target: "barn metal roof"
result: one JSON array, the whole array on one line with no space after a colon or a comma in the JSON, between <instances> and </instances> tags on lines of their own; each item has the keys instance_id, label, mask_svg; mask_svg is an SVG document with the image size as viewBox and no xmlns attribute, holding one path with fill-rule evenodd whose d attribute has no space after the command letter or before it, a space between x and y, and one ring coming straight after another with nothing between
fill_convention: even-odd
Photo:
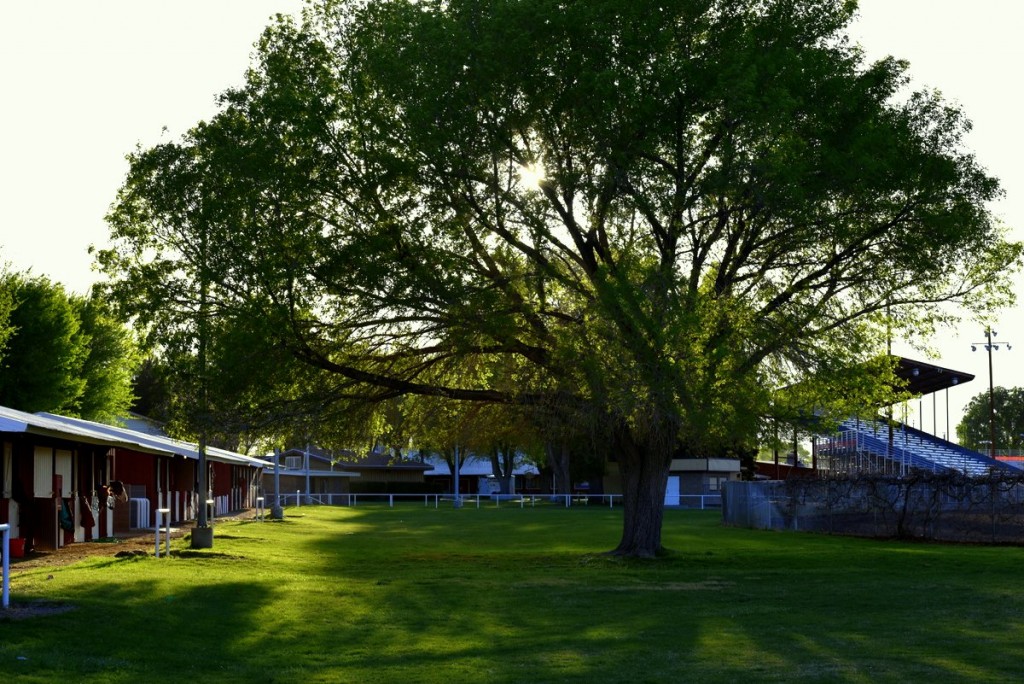
<instances>
[{"instance_id":1,"label":"barn metal roof","mask_svg":"<svg viewBox=\"0 0 1024 684\"><path fill-rule=\"evenodd\" d=\"M82 443L128 449L157 455L176 456L198 460L199 456L197 445L163 436L149 434L120 427L107 425L91 421L42 412L34 414L0 406L0 432L32 434ZM260 467L264 467L267 463L258 459L222 449L207 448L207 458L214 461Z\"/></svg>"}]
</instances>

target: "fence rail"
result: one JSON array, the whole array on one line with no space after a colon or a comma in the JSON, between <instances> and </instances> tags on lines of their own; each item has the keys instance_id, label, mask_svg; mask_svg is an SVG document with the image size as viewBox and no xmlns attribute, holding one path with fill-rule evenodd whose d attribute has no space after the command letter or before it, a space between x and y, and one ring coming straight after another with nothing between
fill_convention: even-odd
<instances>
[{"instance_id":1,"label":"fence rail","mask_svg":"<svg viewBox=\"0 0 1024 684\"><path fill-rule=\"evenodd\" d=\"M722 497L720 493L718 494L703 494L699 495L693 494L681 494L668 497L665 505L683 508L698 508L702 510L713 508L717 509L722 507ZM673 505L670 500L672 498L678 498L677 502Z\"/></svg>"},{"instance_id":2,"label":"fence rail","mask_svg":"<svg viewBox=\"0 0 1024 684\"><path fill-rule=\"evenodd\" d=\"M612 494L491 494L464 494L457 497L451 493L320 493L307 495L300 491L280 494L280 505L299 507L312 504L354 506L385 502L390 507L403 503L420 503L425 507L439 508L446 504L475 507L479 508L490 505L496 507L517 505L521 508L555 504L560 507L585 506L592 504L613 507L617 502L621 503L622 495ZM273 493L265 497L272 501Z\"/></svg>"},{"instance_id":3,"label":"fence rail","mask_svg":"<svg viewBox=\"0 0 1024 684\"><path fill-rule=\"evenodd\" d=\"M299 507L312 504L327 505L355 506L373 503L386 503L390 508L398 504L420 503L424 506L438 508L442 505L456 505L457 498L452 493L312 493L308 495L301 491L280 494L280 506ZM540 505L555 505L559 507L570 508L574 506L606 506L610 508L622 504L622 494L594 494L577 492L570 494L465 494L458 497L459 504L479 508L491 505L498 507L506 506L533 507ZM668 496L665 505L686 508L708 509L721 507L721 494L681 494ZM268 494L265 499L273 501L273 494Z\"/></svg>"}]
</instances>

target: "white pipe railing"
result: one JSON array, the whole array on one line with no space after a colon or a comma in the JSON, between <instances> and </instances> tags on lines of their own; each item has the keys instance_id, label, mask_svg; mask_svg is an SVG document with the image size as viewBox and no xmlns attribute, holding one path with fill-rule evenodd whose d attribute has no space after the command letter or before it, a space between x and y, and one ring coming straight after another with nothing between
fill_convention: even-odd
<instances>
[{"instance_id":1,"label":"white pipe railing","mask_svg":"<svg viewBox=\"0 0 1024 684\"><path fill-rule=\"evenodd\" d=\"M170 556L170 541L171 525L170 516L171 510L168 508L158 508L156 512L155 529L155 556L160 559L161 553L161 532L165 532L166 548L165 558Z\"/></svg>"},{"instance_id":2,"label":"white pipe railing","mask_svg":"<svg viewBox=\"0 0 1024 684\"><path fill-rule=\"evenodd\" d=\"M720 508L722 500L721 494L703 494L699 495L693 494L678 494L675 505L680 507L697 508L704 510L710 507ZM666 505L670 505L666 500Z\"/></svg>"},{"instance_id":3,"label":"white pipe railing","mask_svg":"<svg viewBox=\"0 0 1024 684\"><path fill-rule=\"evenodd\" d=\"M0 576L0 608L5 609L9 608L9 591L10 569L9 559L10 547L10 524L0 524L0 532L2 532L2 538L0 538L0 553L2 553L2 576Z\"/></svg>"},{"instance_id":4,"label":"white pipe railing","mask_svg":"<svg viewBox=\"0 0 1024 684\"><path fill-rule=\"evenodd\" d=\"M455 501L452 493L411 493L407 494L385 493L328 493L312 494L307 498L300 490L293 494L281 493L281 505L301 507L303 501L323 505L333 505L356 506L374 502L385 503L392 508L398 503L416 501L422 501L424 507L439 508L441 503ZM461 500L473 502L478 509L487 503L488 498L494 502L495 507L518 503L521 508L547 503L553 503L566 508L581 505L588 506L593 503L611 508L622 503L622 494L602 494L575 493L571 494L499 494L490 495L472 494L461 495ZM704 510L721 507L721 494L679 494L667 497L666 505Z\"/></svg>"}]
</instances>

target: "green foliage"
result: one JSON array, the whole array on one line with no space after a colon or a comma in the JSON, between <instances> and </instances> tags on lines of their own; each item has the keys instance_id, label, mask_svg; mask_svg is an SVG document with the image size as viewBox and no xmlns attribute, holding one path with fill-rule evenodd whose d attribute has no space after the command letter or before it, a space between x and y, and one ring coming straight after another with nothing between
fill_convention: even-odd
<instances>
[{"instance_id":1,"label":"green foliage","mask_svg":"<svg viewBox=\"0 0 1024 684\"><path fill-rule=\"evenodd\" d=\"M131 410L136 413L162 423L168 422L170 418L171 390L171 383L168 366L156 357L151 355L142 359L134 377L132 383L134 398Z\"/></svg>"},{"instance_id":2,"label":"green foliage","mask_svg":"<svg viewBox=\"0 0 1024 684\"><path fill-rule=\"evenodd\" d=\"M1006 388L998 386L993 388L991 400L988 391L972 397L965 409L963 418L956 428L957 437L960 444L969 448L986 454L990 453L991 429L990 417L994 417L995 447L998 451L1012 450L1019 453L1024 447L1024 388ZM994 414L990 411L994 406Z\"/></svg>"},{"instance_id":3,"label":"green foliage","mask_svg":"<svg viewBox=\"0 0 1024 684\"><path fill-rule=\"evenodd\" d=\"M11 322L11 315L15 306L14 294L11 288L4 286L0 288L0 368L3 368L5 350L9 339L14 334L15 329ZM0 283L7 283L9 276L6 267L0 265Z\"/></svg>"},{"instance_id":4,"label":"green foliage","mask_svg":"<svg viewBox=\"0 0 1024 684\"><path fill-rule=\"evenodd\" d=\"M137 346L131 332L113 316L105 302L97 296L85 298L67 293L62 286L42 277L31 278L26 274L3 273L0 277L0 300L12 303L9 310L10 336L0 361L0 404L28 412L48 411L100 421L112 421L125 414L132 402L131 383L138 360Z\"/></svg>"},{"instance_id":5,"label":"green foliage","mask_svg":"<svg viewBox=\"0 0 1024 684\"><path fill-rule=\"evenodd\" d=\"M133 378L142 360L139 346L131 330L115 317L108 303L97 296L73 299L80 323L80 333L85 342L87 350L79 372L85 388L78 400L78 416L101 422L113 423L125 416L134 401Z\"/></svg>"},{"instance_id":6,"label":"green foliage","mask_svg":"<svg viewBox=\"0 0 1024 684\"><path fill-rule=\"evenodd\" d=\"M81 330L81 323L74 304L61 286L43 278L31 278L17 274L7 274L2 286L13 298L14 306L9 319L16 332L9 340L0 375L0 404L28 412L49 411L79 416L80 397L85 393L86 382L80 372L88 352L87 339Z\"/></svg>"},{"instance_id":7,"label":"green foliage","mask_svg":"<svg viewBox=\"0 0 1024 684\"><path fill-rule=\"evenodd\" d=\"M1000 189L961 145L969 124L962 112L929 92L898 100L906 65L890 58L870 65L844 35L856 5L829 1L637 2L325 0L313 3L301 23L281 18L265 32L244 86L224 93L221 112L177 141L138 151L110 216L113 247L98 254L115 298L160 344L193 349L202 292L219 324L210 328L225 344L236 337L334 377L320 403L382 401L404 394L526 406L557 413L547 424L584 426L593 441L615 450L624 476L628 515L623 552L653 555L659 547L661 492L671 455L749 451L766 421L782 413L778 390L801 382L802 403L819 405L831 397L877 397L891 387L875 360L889 334L929 331L947 318L945 301L982 311L1010 300L1009 279L1022 253L985 209ZM246 364L263 388L290 382L283 363ZM531 183L522 168L541 166L544 179Z\"/></svg>"}]
</instances>

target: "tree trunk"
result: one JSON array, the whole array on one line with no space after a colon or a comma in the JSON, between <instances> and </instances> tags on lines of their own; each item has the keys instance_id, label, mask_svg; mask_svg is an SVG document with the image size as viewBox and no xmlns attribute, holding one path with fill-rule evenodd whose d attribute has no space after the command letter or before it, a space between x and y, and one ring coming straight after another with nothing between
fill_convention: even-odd
<instances>
[{"instance_id":1,"label":"tree trunk","mask_svg":"<svg viewBox=\"0 0 1024 684\"><path fill-rule=\"evenodd\" d=\"M510 457L510 447L493 447L489 455L492 467L492 473L498 481L501 494L511 494L511 482L512 476L514 455Z\"/></svg>"},{"instance_id":2,"label":"tree trunk","mask_svg":"<svg viewBox=\"0 0 1024 684\"><path fill-rule=\"evenodd\" d=\"M548 463L552 470L554 481L554 493L559 494L567 494L571 493L570 484L570 452L563 443L547 442L545 447Z\"/></svg>"},{"instance_id":3,"label":"tree trunk","mask_svg":"<svg viewBox=\"0 0 1024 684\"><path fill-rule=\"evenodd\" d=\"M502 493L507 494L514 494L512 490L513 474L515 467L515 448L505 444L500 460L503 464L501 480Z\"/></svg>"},{"instance_id":4,"label":"tree trunk","mask_svg":"<svg viewBox=\"0 0 1024 684\"><path fill-rule=\"evenodd\" d=\"M664 499L671 460L671 451L666 448L658 449L636 443L625 429L615 438L623 487L624 514L622 538L617 548L610 552L611 555L646 558L653 558L663 554L665 550L661 543L661 536L664 507Z\"/></svg>"}]
</instances>

